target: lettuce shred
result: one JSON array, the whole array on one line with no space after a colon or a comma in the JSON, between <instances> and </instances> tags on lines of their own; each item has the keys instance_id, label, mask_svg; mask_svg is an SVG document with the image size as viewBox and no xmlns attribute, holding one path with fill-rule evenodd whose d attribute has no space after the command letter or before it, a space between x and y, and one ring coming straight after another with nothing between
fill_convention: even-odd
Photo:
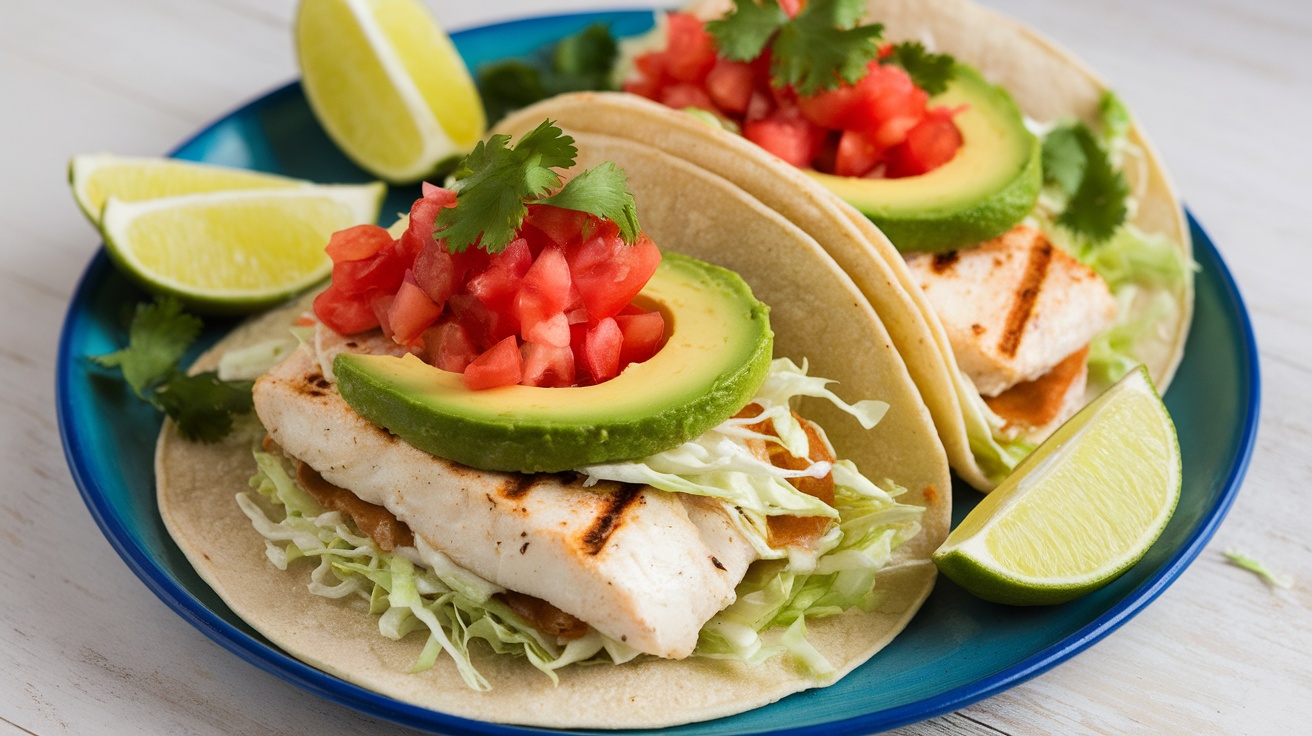
<instances>
[{"instance_id":1,"label":"lettuce shred","mask_svg":"<svg viewBox=\"0 0 1312 736\"><path fill-rule=\"evenodd\" d=\"M868 428L880 420L888 406L878 401L844 402L828 389L829 380L806 375L806 368L780 358L753 400L761 412L750 419L730 419L698 439L644 460L579 469L593 482L604 479L643 483L660 489L717 498L763 559L754 563L737 589L736 602L717 614L704 628L693 656L736 660L752 665L786 652L801 670L822 679L835 670L806 638L806 620L838 614L852 608L871 611L881 598L875 580L898 546L919 532L922 508L895 500L905 490L886 480L882 487L865 478L850 461L817 462L799 472L780 469L752 454L748 442L779 442L797 457L809 456L807 432L792 414L790 401L803 395L826 399ZM308 588L313 594L334 598L355 596L367 601L383 635L397 640L416 630L428 637L414 668L416 672L432 667L443 652L452 657L469 687L482 691L491 687L471 661L470 642L479 638L498 653L524 657L556 682L554 670L571 663L623 663L639 655L635 650L592 629L582 638L565 643L537 631L494 596L502 589L458 565L416 537L417 547L384 552L339 513L326 511L298 485L281 456L255 451L258 469L250 484L267 503L262 504L250 493L238 494L237 502L266 541L266 555L280 570L301 557L318 559ZM811 550L771 548L768 540L767 517L777 514L833 516L838 520ZM835 485L834 508L796 490L787 479L801 475L820 477L832 472ZM752 426L769 420L775 434L762 433ZM264 508L276 505L277 521Z\"/></svg>"},{"instance_id":2,"label":"lettuce shred","mask_svg":"<svg viewBox=\"0 0 1312 736\"><path fill-rule=\"evenodd\" d=\"M589 660L623 662L636 656L634 650L595 631L562 646L556 639L538 632L492 594L501 589L452 563L444 554L422 547L384 552L338 512L325 510L299 486L278 455L255 451L258 469L250 484L266 500L281 509L282 518L275 521L249 492L237 495L237 503L266 541L266 557L281 570L300 558L318 559L308 587L312 594L330 598L358 597L368 602L370 612L377 615L380 634L397 641L413 631L425 632L428 639L412 670L417 673L432 667L443 652L453 658L466 685L475 690L488 690L491 686L470 661L470 642L480 638L497 653L523 657L556 682L555 670L567 664Z\"/></svg>"},{"instance_id":3,"label":"lettuce shred","mask_svg":"<svg viewBox=\"0 0 1312 736\"><path fill-rule=\"evenodd\" d=\"M1130 118L1127 110L1116 95L1108 93L1101 101L1096 129L1099 140L1118 170L1134 167L1139 188L1127 198L1128 217L1107 240L1097 242L1058 223L1070 197L1054 184L1046 184L1027 223L1043 232L1051 241L1097 272L1106 282L1119 307L1114 325L1090 343L1088 392L1098 393L1144 362L1144 356L1167 337L1164 331L1178 315L1187 294L1194 266L1176 242L1163 234L1145 232L1130 223L1148 177L1148 162L1142 150L1129 140ZM984 474L999 483L1036 447L1034 441L1004 430L1005 422L995 415L977 395L964 396L971 448ZM1044 125L1027 120L1027 124L1037 135L1046 136L1062 124Z\"/></svg>"},{"instance_id":4,"label":"lettuce shred","mask_svg":"<svg viewBox=\"0 0 1312 736\"><path fill-rule=\"evenodd\" d=\"M850 414L868 430L884 416L888 404L869 400L848 404L828 389L829 380L807 375L807 368L784 358L773 361L768 377L752 401L760 410L755 416L730 419L694 441L635 462L580 468L589 479L644 483L657 488L719 499L761 556L736 589L736 601L711 619L703 629L694 655L735 660L754 665L785 652L805 671L818 678L830 675L834 670L805 638L805 619L832 616L853 608L869 611L879 602L876 574L888 565L894 549L919 532L922 507L897 502L896 497L906 490L887 480L882 487L865 478L850 461L816 462L801 471L783 471L754 454L749 443L778 443L796 457L809 456L806 432L792 413L792 401L801 397L822 398ZM771 548L768 540L767 517L780 514L831 516L839 519L810 551ZM793 488L787 478L802 475L823 476L832 471L835 486L834 508ZM764 433L755 428L768 418L775 433Z\"/></svg>"}]
</instances>

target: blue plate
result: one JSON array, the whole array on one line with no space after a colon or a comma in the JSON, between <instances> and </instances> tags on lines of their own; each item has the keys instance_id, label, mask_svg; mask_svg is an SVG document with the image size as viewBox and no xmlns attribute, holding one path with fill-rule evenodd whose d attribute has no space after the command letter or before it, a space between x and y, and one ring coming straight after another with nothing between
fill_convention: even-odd
<instances>
[{"instance_id":1,"label":"blue plate","mask_svg":"<svg viewBox=\"0 0 1312 736\"><path fill-rule=\"evenodd\" d=\"M855 734L883 730L954 710L997 693L1053 667L1116 629L1160 594L1204 548L1237 494L1255 442L1259 401L1259 368L1251 325L1236 286L1211 241L1191 216L1190 223L1198 264L1196 312L1185 356L1165 401L1178 427L1184 470L1182 496L1172 521L1144 559L1112 585L1074 602L1048 608L1018 609L982 602L944 578L903 634L871 660L834 686L791 696L773 705L734 717L667 730L677 734ZM167 605L213 640L257 666L324 697L372 715L414 727L452 734L530 734L535 730L465 720L407 705L339 680L287 656L236 617L200 579L166 533L155 506L152 454L161 420L118 380L101 376L84 357L113 351L126 342L125 326L132 307L148 297L126 282L111 266L102 249L90 262L66 316L57 363L57 411L67 459L85 502L104 534L130 567ZM297 84L267 94L213 124L176 150L175 156L337 183L370 179L337 151L314 119ZM593 22L607 22L622 36L650 28L650 13L623 12L549 17L488 26L454 34L454 41L472 68L495 58L525 54ZM393 188L383 218L408 210L418 188ZM954 499L958 521L980 497L968 488L956 488ZM202 343L210 343L233 325L211 322Z\"/></svg>"}]
</instances>

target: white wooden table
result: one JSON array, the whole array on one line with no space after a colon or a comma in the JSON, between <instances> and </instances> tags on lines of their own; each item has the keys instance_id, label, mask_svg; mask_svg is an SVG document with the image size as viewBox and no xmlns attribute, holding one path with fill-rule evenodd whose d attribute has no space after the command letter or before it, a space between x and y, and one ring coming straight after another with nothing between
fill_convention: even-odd
<instances>
[{"instance_id":1,"label":"white wooden table","mask_svg":"<svg viewBox=\"0 0 1312 736\"><path fill-rule=\"evenodd\" d=\"M0 734L168 733L173 734L358 734L402 731L317 698L247 664L212 643L156 600L111 549L84 508L65 465L53 412L56 341L68 298L99 241L68 195L64 168L69 155L107 150L130 154L162 154L207 121L296 76L289 26L294 0L5 0L0 15L0 308L7 315L0 347L3 452L0 488ZM1261 432L1247 481L1228 518L1201 556L1155 603L1101 643L1042 676L964 710L898 731L905 734L1094 733L1308 733L1312 719L1312 261L1312 61L1312 4L1305 1L992 0L994 5L1037 26L1081 55L1112 82L1153 135L1186 201L1213 237L1237 277L1258 331L1264 382ZM647 4L647 0L432 1L439 18L451 30L531 13ZM1220 551L1239 546L1297 579L1293 590L1274 592L1253 575L1226 563Z\"/></svg>"}]
</instances>

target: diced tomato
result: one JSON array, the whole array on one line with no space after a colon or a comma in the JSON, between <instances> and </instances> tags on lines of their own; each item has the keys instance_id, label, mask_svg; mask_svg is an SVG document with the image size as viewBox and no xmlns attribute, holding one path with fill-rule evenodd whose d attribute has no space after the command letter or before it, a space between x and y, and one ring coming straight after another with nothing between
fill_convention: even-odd
<instances>
[{"instance_id":1,"label":"diced tomato","mask_svg":"<svg viewBox=\"0 0 1312 736\"><path fill-rule=\"evenodd\" d=\"M740 115L746 112L755 87L755 69L751 64L719 58L706 78L706 90L710 98L719 109L731 114Z\"/></svg>"},{"instance_id":2,"label":"diced tomato","mask_svg":"<svg viewBox=\"0 0 1312 736\"><path fill-rule=\"evenodd\" d=\"M744 121L748 122L765 119L771 115L774 111L776 106L773 97L768 93L757 90L752 92L744 116Z\"/></svg>"},{"instance_id":3,"label":"diced tomato","mask_svg":"<svg viewBox=\"0 0 1312 736\"><path fill-rule=\"evenodd\" d=\"M524 385L544 387L561 387L573 385L575 378L575 365L574 354L568 344L560 347L531 342L524 344L521 348L523 359L522 377L520 383Z\"/></svg>"},{"instance_id":4,"label":"diced tomato","mask_svg":"<svg viewBox=\"0 0 1312 736\"><path fill-rule=\"evenodd\" d=\"M665 106L677 109L695 108L714 113L718 112L717 108L710 95L700 85L691 83L676 83L666 87L661 91L658 101Z\"/></svg>"},{"instance_id":5,"label":"diced tomato","mask_svg":"<svg viewBox=\"0 0 1312 736\"><path fill-rule=\"evenodd\" d=\"M457 289L457 276L454 261L443 245L435 240L425 245L415 260L412 271L416 283L432 301L441 308Z\"/></svg>"},{"instance_id":6,"label":"diced tomato","mask_svg":"<svg viewBox=\"0 0 1312 736\"><path fill-rule=\"evenodd\" d=\"M871 171L882 158L883 149L868 137L858 131L850 130L842 133L837 145L833 173L839 176L852 177L862 177Z\"/></svg>"},{"instance_id":7,"label":"diced tomato","mask_svg":"<svg viewBox=\"0 0 1312 736\"><path fill-rule=\"evenodd\" d=\"M416 282L412 272L407 272L406 278L388 308L387 322L391 329L393 340L402 345L409 345L416 342L422 333L437 320L442 313L444 305L436 304Z\"/></svg>"},{"instance_id":8,"label":"diced tomato","mask_svg":"<svg viewBox=\"0 0 1312 736\"><path fill-rule=\"evenodd\" d=\"M515 296L510 312L519 323L521 336L526 340L534 340L530 335L536 335L538 341L559 345L568 344L568 322L563 313L568 303L571 280L569 268L564 255L559 248L549 247L540 254L524 276L519 290ZM562 335L562 327L566 334Z\"/></svg>"},{"instance_id":9,"label":"diced tomato","mask_svg":"<svg viewBox=\"0 0 1312 736\"><path fill-rule=\"evenodd\" d=\"M453 319L460 323L477 349L485 350L506 337L518 334L519 330L518 322L509 313L493 311L471 294L455 294L447 302Z\"/></svg>"},{"instance_id":10,"label":"diced tomato","mask_svg":"<svg viewBox=\"0 0 1312 736\"><path fill-rule=\"evenodd\" d=\"M834 89L797 99L797 103L804 115L814 123L828 129L858 130L871 135L894 118L909 117L916 121L923 115L927 95L914 84L908 74L900 67L880 64L877 60L868 64L866 76L854 85L844 84Z\"/></svg>"},{"instance_id":11,"label":"diced tomato","mask_svg":"<svg viewBox=\"0 0 1312 736\"><path fill-rule=\"evenodd\" d=\"M616 228L612 226L600 230L576 246L565 251L571 276L589 316L595 321L613 316L633 300L650 279L661 259L659 248L643 234L632 246L623 243Z\"/></svg>"},{"instance_id":12,"label":"diced tomato","mask_svg":"<svg viewBox=\"0 0 1312 736\"><path fill-rule=\"evenodd\" d=\"M340 334L350 335L379 327L379 322L368 302L357 296L346 294L334 282L316 297L313 304L314 313L324 324Z\"/></svg>"},{"instance_id":13,"label":"diced tomato","mask_svg":"<svg viewBox=\"0 0 1312 736\"><path fill-rule=\"evenodd\" d=\"M956 154L963 142L961 134L952 119L953 112L945 108L935 108L917 125L908 132L905 142L889 151L886 175L891 178L924 174L950 161Z\"/></svg>"},{"instance_id":14,"label":"diced tomato","mask_svg":"<svg viewBox=\"0 0 1312 736\"><path fill-rule=\"evenodd\" d=\"M664 52L665 58L665 70L676 81L700 83L715 65L716 55L714 40L697 17L687 13L674 12L667 15L668 27L667 47Z\"/></svg>"},{"instance_id":15,"label":"diced tomato","mask_svg":"<svg viewBox=\"0 0 1312 736\"><path fill-rule=\"evenodd\" d=\"M456 206L457 200L457 192L423 181L421 188L421 193L423 198L434 202L438 204L442 207L452 207Z\"/></svg>"},{"instance_id":16,"label":"diced tomato","mask_svg":"<svg viewBox=\"0 0 1312 736\"><path fill-rule=\"evenodd\" d=\"M846 85L832 90L820 92L814 95L799 97L797 103L804 116L813 123L828 129L840 129L852 124L854 117L854 111L857 106L859 93L855 86Z\"/></svg>"},{"instance_id":17,"label":"diced tomato","mask_svg":"<svg viewBox=\"0 0 1312 736\"><path fill-rule=\"evenodd\" d=\"M585 212L560 208L548 205L530 205L526 225L540 231L556 245L563 248L579 240L585 227L592 216Z\"/></svg>"},{"instance_id":18,"label":"diced tomato","mask_svg":"<svg viewBox=\"0 0 1312 736\"><path fill-rule=\"evenodd\" d=\"M463 327L458 322L448 321L433 326L425 330L422 336L424 348L424 361L442 370L461 373L477 357L478 352Z\"/></svg>"},{"instance_id":19,"label":"diced tomato","mask_svg":"<svg viewBox=\"0 0 1312 736\"><path fill-rule=\"evenodd\" d=\"M434 232L436 221L442 209L456 206L457 200L455 192L425 182L423 188L424 196L416 200L412 205L407 228L399 239L400 250L413 260L430 244L436 241Z\"/></svg>"},{"instance_id":20,"label":"diced tomato","mask_svg":"<svg viewBox=\"0 0 1312 736\"><path fill-rule=\"evenodd\" d=\"M630 363L643 362L655 355L662 343L665 328L663 316L659 311L634 314L621 314L614 318L622 336L622 342L619 355L619 367L621 371Z\"/></svg>"},{"instance_id":21,"label":"diced tomato","mask_svg":"<svg viewBox=\"0 0 1312 736\"><path fill-rule=\"evenodd\" d=\"M885 148L891 148L904 142L910 130L918 125L922 118L911 116L899 116L889 120L874 130L871 139L878 145Z\"/></svg>"},{"instance_id":22,"label":"diced tomato","mask_svg":"<svg viewBox=\"0 0 1312 736\"><path fill-rule=\"evenodd\" d=\"M333 233L325 250L333 262L359 261L373 256L383 249L392 245L393 239L386 229L375 225L366 225L352 227Z\"/></svg>"},{"instance_id":23,"label":"diced tomato","mask_svg":"<svg viewBox=\"0 0 1312 736\"><path fill-rule=\"evenodd\" d=\"M568 347L570 343L570 323L564 312L558 312L522 327L522 336L525 341L544 344L556 347Z\"/></svg>"},{"instance_id":24,"label":"diced tomato","mask_svg":"<svg viewBox=\"0 0 1312 736\"><path fill-rule=\"evenodd\" d=\"M899 118L909 118L917 122L924 117L928 94L916 86L905 70L897 66L872 64L869 74L857 85L862 93L859 107L853 125L867 132L878 129Z\"/></svg>"},{"instance_id":25,"label":"diced tomato","mask_svg":"<svg viewBox=\"0 0 1312 736\"><path fill-rule=\"evenodd\" d=\"M796 167L808 167L818 154L825 137L825 131L802 116L794 109L780 109L765 119L747 122L743 128L744 136L764 149Z\"/></svg>"},{"instance_id":26,"label":"diced tomato","mask_svg":"<svg viewBox=\"0 0 1312 736\"><path fill-rule=\"evenodd\" d=\"M466 386L472 390L481 390L518 384L522 375L522 356L513 336L505 338L473 360L466 368L463 375Z\"/></svg>"},{"instance_id":27,"label":"diced tomato","mask_svg":"<svg viewBox=\"0 0 1312 736\"><path fill-rule=\"evenodd\" d=\"M623 336L615 319L607 317L588 329L585 333L582 352L585 369L595 382L600 383L608 380L618 374Z\"/></svg>"},{"instance_id":28,"label":"diced tomato","mask_svg":"<svg viewBox=\"0 0 1312 736\"><path fill-rule=\"evenodd\" d=\"M379 291L396 290L403 279L407 265L397 252L395 246L390 246L371 257L356 261L344 261L334 265L332 279L333 285L346 295L364 295Z\"/></svg>"},{"instance_id":29,"label":"diced tomato","mask_svg":"<svg viewBox=\"0 0 1312 736\"><path fill-rule=\"evenodd\" d=\"M668 84L671 78L667 69L668 54L664 50L656 52L650 52L637 56L634 61L635 67L643 79L647 80L656 91Z\"/></svg>"},{"instance_id":30,"label":"diced tomato","mask_svg":"<svg viewBox=\"0 0 1312 736\"><path fill-rule=\"evenodd\" d=\"M389 318L392 303L395 299L395 295L390 293L379 293L370 298L369 305L373 312L385 336L389 338L393 338L394 334Z\"/></svg>"},{"instance_id":31,"label":"diced tomato","mask_svg":"<svg viewBox=\"0 0 1312 736\"><path fill-rule=\"evenodd\" d=\"M789 18L795 18L803 7L805 0L779 0L779 6Z\"/></svg>"},{"instance_id":32,"label":"diced tomato","mask_svg":"<svg viewBox=\"0 0 1312 736\"><path fill-rule=\"evenodd\" d=\"M522 238L516 238L502 252L492 255L489 259L487 268L469 280L466 286L466 290L492 309L501 311L508 310L533 262L527 241Z\"/></svg>"},{"instance_id":33,"label":"diced tomato","mask_svg":"<svg viewBox=\"0 0 1312 736\"><path fill-rule=\"evenodd\" d=\"M644 74L625 80L622 85L622 91L654 100L658 98L663 85L659 79L649 77ZM645 57L639 57L640 60Z\"/></svg>"},{"instance_id":34,"label":"diced tomato","mask_svg":"<svg viewBox=\"0 0 1312 736\"><path fill-rule=\"evenodd\" d=\"M643 235L633 247L623 243L616 223L581 212L540 205L532 206L517 238L498 254L490 255L477 246L452 254L443 239L434 237L431 229L443 207L456 204L455 193L426 184L423 197L411 207L411 222L402 237L394 240L380 227L355 228L335 235L333 281L315 301L315 312L326 325L345 335L380 327L384 334L443 370L463 372L470 389L519 383L552 387L607 380L623 368L619 357L629 330L629 361L649 358L662 336L660 317L628 306L660 263L659 249ZM611 317L626 309L625 330Z\"/></svg>"}]
</instances>

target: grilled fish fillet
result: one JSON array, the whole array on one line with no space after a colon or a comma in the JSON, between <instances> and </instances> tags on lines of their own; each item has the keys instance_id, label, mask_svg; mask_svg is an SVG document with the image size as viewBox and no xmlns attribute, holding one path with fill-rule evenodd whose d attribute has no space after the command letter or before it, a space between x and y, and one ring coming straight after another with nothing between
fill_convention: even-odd
<instances>
[{"instance_id":1,"label":"grilled fish fillet","mask_svg":"<svg viewBox=\"0 0 1312 736\"><path fill-rule=\"evenodd\" d=\"M1020 225L999 237L972 249L936 254L922 253L910 255L906 262L944 327L959 366L983 396L992 397L1017 384L1039 378L1113 325L1118 307L1106 284L1095 272L1052 243L1037 230Z\"/></svg>"},{"instance_id":2,"label":"grilled fish fillet","mask_svg":"<svg viewBox=\"0 0 1312 736\"><path fill-rule=\"evenodd\" d=\"M542 599L641 652L668 658L688 657L706 620L735 599L734 590L757 553L718 504L699 498L657 491L648 487L613 483L584 487L579 480L562 475L530 475L481 471L424 453L358 416L342 399L305 346L255 383L255 409L269 434L287 454L308 464L328 481L390 511L430 545L469 570L501 586Z\"/></svg>"}]
</instances>

